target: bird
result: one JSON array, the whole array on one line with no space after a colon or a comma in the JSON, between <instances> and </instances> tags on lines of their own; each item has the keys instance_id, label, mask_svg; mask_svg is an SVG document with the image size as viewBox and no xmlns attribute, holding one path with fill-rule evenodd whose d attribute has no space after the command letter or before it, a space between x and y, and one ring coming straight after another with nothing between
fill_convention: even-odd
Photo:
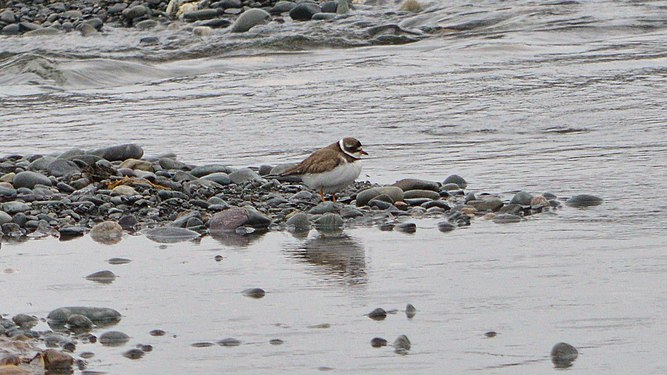
<instances>
[{"instance_id":1,"label":"bird","mask_svg":"<svg viewBox=\"0 0 667 375\"><path fill-rule=\"evenodd\" d=\"M362 144L356 138L350 137L345 137L338 141L315 151L304 160L294 167L283 172L280 176L300 175L303 183L318 192L322 201L325 202L325 194L332 193L332 201L336 202L336 193L355 181L360 174L362 167L360 163L361 155L368 155L368 153L362 149Z\"/></svg>"}]
</instances>

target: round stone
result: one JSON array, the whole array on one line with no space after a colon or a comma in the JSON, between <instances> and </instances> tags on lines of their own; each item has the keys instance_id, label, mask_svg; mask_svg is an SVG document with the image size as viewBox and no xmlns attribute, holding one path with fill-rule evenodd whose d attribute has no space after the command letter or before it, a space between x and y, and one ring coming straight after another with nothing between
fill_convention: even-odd
<instances>
[{"instance_id":1,"label":"round stone","mask_svg":"<svg viewBox=\"0 0 667 375\"><path fill-rule=\"evenodd\" d=\"M514 195L510 202L510 204L516 204L525 206L530 205L531 200L533 199L533 195L524 191L520 191Z\"/></svg>"},{"instance_id":2,"label":"round stone","mask_svg":"<svg viewBox=\"0 0 667 375\"><path fill-rule=\"evenodd\" d=\"M372 347L377 348L383 347L388 345L388 341L386 339L378 337L374 337L370 342Z\"/></svg>"},{"instance_id":3,"label":"round stone","mask_svg":"<svg viewBox=\"0 0 667 375\"><path fill-rule=\"evenodd\" d=\"M97 224L91 229L90 234L91 238L95 241L100 243L109 244L114 244L118 242L122 239L123 229L118 223L111 221L107 221Z\"/></svg>"},{"instance_id":4,"label":"round stone","mask_svg":"<svg viewBox=\"0 0 667 375\"><path fill-rule=\"evenodd\" d=\"M109 161L123 161L127 159L141 159L144 153L143 149L139 145L133 144L124 144L120 145L97 149L91 152L91 154L96 155L105 159ZM136 8L146 8L143 6L137 6L129 9L127 9L131 11ZM135 18L134 16L129 18Z\"/></svg>"},{"instance_id":5,"label":"round stone","mask_svg":"<svg viewBox=\"0 0 667 375\"><path fill-rule=\"evenodd\" d=\"M449 176L443 181L443 185L448 185L446 184L452 183L456 184L459 188L464 189L467 187L467 183L465 179L458 175L454 174Z\"/></svg>"},{"instance_id":6,"label":"round stone","mask_svg":"<svg viewBox=\"0 0 667 375\"><path fill-rule=\"evenodd\" d=\"M418 179L411 178L408 178L397 181L392 185L399 187L405 192L412 190L428 190L438 192L440 188L439 184L436 182Z\"/></svg>"},{"instance_id":7,"label":"round stone","mask_svg":"<svg viewBox=\"0 0 667 375\"><path fill-rule=\"evenodd\" d=\"M289 13L290 17L294 20L301 21L307 21L312 19L313 15L322 11L320 6L314 3L308 2L297 3L297 4Z\"/></svg>"},{"instance_id":8,"label":"round stone","mask_svg":"<svg viewBox=\"0 0 667 375\"><path fill-rule=\"evenodd\" d=\"M242 295L249 297L257 299L262 298L264 297L266 293L263 289L259 288L252 288L242 291Z\"/></svg>"},{"instance_id":9,"label":"round stone","mask_svg":"<svg viewBox=\"0 0 667 375\"><path fill-rule=\"evenodd\" d=\"M392 203L398 201L402 201L404 198L404 193L402 189L398 187L394 186L386 186L384 187L376 187L367 189L362 191L357 194L356 199L356 205L359 207L367 205L374 198L381 195L385 195L391 198Z\"/></svg>"},{"instance_id":10,"label":"round stone","mask_svg":"<svg viewBox=\"0 0 667 375\"><path fill-rule=\"evenodd\" d=\"M245 32L251 29L252 27L265 24L269 22L271 18L270 14L264 10L256 8L251 8L242 13L237 19L231 27L231 32Z\"/></svg>"},{"instance_id":11,"label":"round stone","mask_svg":"<svg viewBox=\"0 0 667 375\"><path fill-rule=\"evenodd\" d=\"M567 368L571 366L578 356L578 352L576 348L568 343L560 342L555 345L552 349L550 355L552 362L556 368Z\"/></svg>"},{"instance_id":12,"label":"round stone","mask_svg":"<svg viewBox=\"0 0 667 375\"><path fill-rule=\"evenodd\" d=\"M13 183L14 188L19 188L23 187L31 189L38 185L38 184L48 186L52 185L51 181L48 177L43 175L43 174L31 171L24 171L20 172L14 176Z\"/></svg>"},{"instance_id":13,"label":"round stone","mask_svg":"<svg viewBox=\"0 0 667 375\"><path fill-rule=\"evenodd\" d=\"M109 331L104 333L99 337L99 341L102 345L107 346L119 346L123 345L129 341L130 337L126 334L122 332L118 331Z\"/></svg>"},{"instance_id":14,"label":"round stone","mask_svg":"<svg viewBox=\"0 0 667 375\"><path fill-rule=\"evenodd\" d=\"M382 308L376 308L368 314L368 317L374 320L383 320L386 318L387 314L387 312Z\"/></svg>"},{"instance_id":15,"label":"round stone","mask_svg":"<svg viewBox=\"0 0 667 375\"><path fill-rule=\"evenodd\" d=\"M296 232L308 232L311 227L308 215L302 212L300 212L293 215L287 220L286 224L290 229L291 231Z\"/></svg>"},{"instance_id":16,"label":"round stone","mask_svg":"<svg viewBox=\"0 0 667 375\"><path fill-rule=\"evenodd\" d=\"M576 195L570 198L566 202L566 204L573 207L583 207L596 206L602 204L603 199L593 195L585 194L580 195Z\"/></svg>"}]
</instances>

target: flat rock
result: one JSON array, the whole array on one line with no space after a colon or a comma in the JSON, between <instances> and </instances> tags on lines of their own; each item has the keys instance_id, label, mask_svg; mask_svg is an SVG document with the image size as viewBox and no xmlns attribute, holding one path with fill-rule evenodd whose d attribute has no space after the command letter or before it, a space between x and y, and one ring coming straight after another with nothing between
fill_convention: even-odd
<instances>
[{"instance_id":1,"label":"flat rock","mask_svg":"<svg viewBox=\"0 0 667 375\"><path fill-rule=\"evenodd\" d=\"M404 199L421 198L427 198L433 200L440 199L440 194L436 191L431 190L415 189L411 189L413 190L409 190L404 193Z\"/></svg>"},{"instance_id":2,"label":"flat rock","mask_svg":"<svg viewBox=\"0 0 667 375\"><path fill-rule=\"evenodd\" d=\"M31 189L35 187L35 185L42 184L40 185L50 186L52 185L51 180L46 176L40 173L31 171L23 171L16 174L13 180L13 184L14 188L19 188L23 187Z\"/></svg>"},{"instance_id":3,"label":"flat rock","mask_svg":"<svg viewBox=\"0 0 667 375\"><path fill-rule=\"evenodd\" d=\"M233 171L230 167L224 165L216 164L209 164L205 165L196 167L190 171L190 174L195 177L199 178L212 173L222 172L227 174Z\"/></svg>"},{"instance_id":4,"label":"flat rock","mask_svg":"<svg viewBox=\"0 0 667 375\"><path fill-rule=\"evenodd\" d=\"M2 203L0 206L4 212L8 214L13 215L17 213L28 211L31 209L31 206L23 202L15 201L9 201L11 202Z\"/></svg>"},{"instance_id":5,"label":"flat rock","mask_svg":"<svg viewBox=\"0 0 667 375\"><path fill-rule=\"evenodd\" d=\"M500 198L492 197L484 198L467 202L466 204L473 207L479 211L496 211L500 209L504 204Z\"/></svg>"},{"instance_id":6,"label":"flat rock","mask_svg":"<svg viewBox=\"0 0 667 375\"><path fill-rule=\"evenodd\" d=\"M592 195L586 194L577 195L573 196L566 201L566 204L572 207L583 207L596 206L602 204L603 200L602 198Z\"/></svg>"},{"instance_id":7,"label":"flat rock","mask_svg":"<svg viewBox=\"0 0 667 375\"><path fill-rule=\"evenodd\" d=\"M206 20L218 17L221 13L216 9L212 9L203 9L185 13L183 15L183 19L186 21L191 22L199 20Z\"/></svg>"},{"instance_id":8,"label":"flat rock","mask_svg":"<svg viewBox=\"0 0 667 375\"><path fill-rule=\"evenodd\" d=\"M391 198L392 202L400 201L404 199L404 194L403 190L398 187L394 186L386 186L384 187L375 187L364 190L358 193L356 197L356 205L359 207L367 205L372 199L380 195L386 195Z\"/></svg>"},{"instance_id":9,"label":"flat rock","mask_svg":"<svg viewBox=\"0 0 667 375\"><path fill-rule=\"evenodd\" d=\"M216 173L211 173L201 177L203 179L213 181L221 185L227 185L231 183L232 183L232 181L230 177L227 173L223 172L214 172Z\"/></svg>"},{"instance_id":10,"label":"flat rock","mask_svg":"<svg viewBox=\"0 0 667 375\"><path fill-rule=\"evenodd\" d=\"M170 226L163 226L165 227L160 227L149 229L144 232L147 238L155 242L162 243L175 243L179 242L190 241L202 236L198 233L189 229Z\"/></svg>"},{"instance_id":11,"label":"flat rock","mask_svg":"<svg viewBox=\"0 0 667 375\"><path fill-rule=\"evenodd\" d=\"M109 161L123 161L127 159L139 159L143 156L144 152L141 146L134 144L124 144L120 145L102 148L97 149L90 152L91 154L96 155L105 159Z\"/></svg>"},{"instance_id":12,"label":"flat rock","mask_svg":"<svg viewBox=\"0 0 667 375\"><path fill-rule=\"evenodd\" d=\"M212 232L231 232L244 225L249 222L249 212L243 208L237 207L233 207L217 213L210 219L209 226L209 230Z\"/></svg>"},{"instance_id":13,"label":"flat rock","mask_svg":"<svg viewBox=\"0 0 667 375\"><path fill-rule=\"evenodd\" d=\"M109 308L74 306L73 306L71 307L61 307L50 312L47 317L48 320L55 323L65 324L73 314L78 314L86 317L96 324L100 323L105 324L114 323L121 320L121 314L116 310Z\"/></svg>"},{"instance_id":14,"label":"flat rock","mask_svg":"<svg viewBox=\"0 0 667 375\"><path fill-rule=\"evenodd\" d=\"M248 168L241 168L229 174L229 177L232 183L239 185L240 184L244 184L248 182L257 181L263 181L262 177L256 172Z\"/></svg>"},{"instance_id":15,"label":"flat rock","mask_svg":"<svg viewBox=\"0 0 667 375\"><path fill-rule=\"evenodd\" d=\"M424 180L420 179L407 178L397 181L392 185L401 188L405 192L412 190L428 190L438 192L440 188L439 184L437 182Z\"/></svg>"},{"instance_id":16,"label":"flat rock","mask_svg":"<svg viewBox=\"0 0 667 375\"><path fill-rule=\"evenodd\" d=\"M521 216L516 215L512 214L498 214L493 218L493 222L498 224L517 223L521 221Z\"/></svg>"},{"instance_id":17,"label":"flat rock","mask_svg":"<svg viewBox=\"0 0 667 375\"><path fill-rule=\"evenodd\" d=\"M337 212L338 208L335 203L330 201L325 201L327 202L321 202L316 206L310 209L308 213L315 215L323 214L329 212Z\"/></svg>"}]
</instances>

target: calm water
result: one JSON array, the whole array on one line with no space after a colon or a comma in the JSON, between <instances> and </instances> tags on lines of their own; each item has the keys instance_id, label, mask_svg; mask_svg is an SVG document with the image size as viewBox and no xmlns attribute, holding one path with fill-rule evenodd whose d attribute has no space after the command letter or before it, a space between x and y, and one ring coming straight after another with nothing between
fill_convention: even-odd
<instances>
[{"instance_id":1,"label":"calm water","mask_svg":"<svg viewBox=\"0 0 667 375\"><path fill-rule=\"evenodd\" d=\"M604 205L584 210L567 208L513 225L498 225L478 219L467 229L443 235L430 219L418 220L417 234L385 233L373 228L347 228L344 238L321 240L314 232L305 240L274 231L240 248L205 237L199 244L185 243L161 246L142 237L126 237L119 245L102 246L87 239L67 242L48 240L2 245L0 267L19 271L0 275L2 291L12 291L11 305L2 304L2 313L31 313L41 316L63 305L97 305L117 308L125 316L117 328L133 336L131 343L154 344L155 350L139 361L129 361L118 354L128 348L80 347L98 353L89 368L114 373L243 371L259 373L278 368L304 374L327 368L346 373L416 372L421 373L544 373L553 370L547 354L554 343L564 340L580 348L581 355L569 373L661 374L667 371L666 307L667 247L664 191L667 187L667 113L667 1L515 2L433 3L417 16L391 12L393 5L360 7L356 15L336 23L269 25L244 36L216 34L200 40L185 32L161 31L161 47L139 47L137 41L147 34L118 30L97 38L66 37L56 46L47 38L0 38L0 153L48 153L128 142L140 143L149 155L175 151L183 161L243 166L295 161L314 149L347 135L358 137L372 156L364 163L364 179L387 184L405 176L439 180L454 172L465 177L475 192L550 191L561 197L590 192L606 199ZM433 31L412 38L415 43L384 45L365 31L362 21ZM405 333L414 344L409 356L398 356L389 349L372 349L368 341L376 335L392 340ZM403 309L410 302L419 310L411 321L401 311L379 323L362 316L376 307ZM238 348L193 348L193 342L218 340L232 336L244 341ZM94 284L83 277L101 269L111 269L120 276L112 285ZM258 286L268 290L265 299L251 300L239 291ZM126 266L110 266L104 260L121 255L134 261ZM154 338L147 333L158 327L170 335ZM268 344L273 337L286 341L281 347ZM491 340L483 336L489 329L500 333ZM218 253L226 258L219 264L212 259ZM307 328L326 322L331 328Z\"/></svg>"}]
</instances>

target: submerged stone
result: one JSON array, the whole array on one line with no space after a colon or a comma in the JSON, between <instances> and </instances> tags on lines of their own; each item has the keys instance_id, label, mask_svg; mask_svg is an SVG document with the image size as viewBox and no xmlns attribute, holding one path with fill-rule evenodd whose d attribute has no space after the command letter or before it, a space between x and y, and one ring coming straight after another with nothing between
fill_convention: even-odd
<instances>
[{"instance_id":1,"label":"submerged stone","mask_svg":"<svg viewBox=\"0 0 667 375\"><path fill-rule=\"evenodd\" d=\"M130 337L126 334L122 332L118 331L108 331L99 336L99 342L105 346L119 346L123 345L129 341Z\"/></svg>"},{"instance_id":2,"label":"submerged stone","mask_svg":"<svg viewBox=\"0 0 667 375\"><path fill-rule=\"evenodd\" d=\"M55 323L65 324L69 319L71 315L76 314L82 315L88 318L95 323L114 323L121 320L121 314L116 310L109 308L75 306L71 307L61 307L50 312L47 317L48 320Z\"/></svg>"},{"instance_id":3,"label":"submerged stone","mask_svg":"<svg viewBox=\"0 0 667 375\"><path fill-rule=\"evenodd\" d=\"M578 358L578 352L576 348L568 343L560 342L555 345L552 349L550 355L552 362L556 368L566 368L571 367L573 362Z\"/></svg>"},{"instance_id":4,"label":"submerged stone","mask_svg":"<svg viewBox=\"0 0 667 375\"><path fill-rule=\"evenodd\" d=\"M602 198L593 195L585 194L577 195L570 198L566 201L566 204L573 207L583 207L596 206L602 204L603 200Z\"/></svg>"}]
</instances>

